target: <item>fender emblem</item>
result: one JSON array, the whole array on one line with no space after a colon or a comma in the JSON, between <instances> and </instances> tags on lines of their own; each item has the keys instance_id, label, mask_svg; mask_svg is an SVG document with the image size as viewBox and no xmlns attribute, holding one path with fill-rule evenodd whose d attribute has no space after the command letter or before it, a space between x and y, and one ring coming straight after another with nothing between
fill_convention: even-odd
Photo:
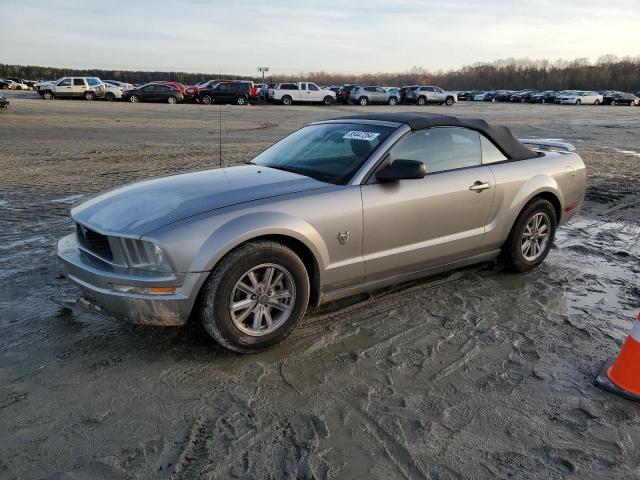
<instances>
[{"instance_id":1,"label":"fender emblem","mask_svg":"<svg viewBox=\"0 0 640 480\"><path fill-rule=\"evenodd\" d=\"M343 232L345 233L339 232L338 233L337 238L340 244L343 245L347 243L352 235L352 233L348 231Z\"/></svg>"}]
</instances>

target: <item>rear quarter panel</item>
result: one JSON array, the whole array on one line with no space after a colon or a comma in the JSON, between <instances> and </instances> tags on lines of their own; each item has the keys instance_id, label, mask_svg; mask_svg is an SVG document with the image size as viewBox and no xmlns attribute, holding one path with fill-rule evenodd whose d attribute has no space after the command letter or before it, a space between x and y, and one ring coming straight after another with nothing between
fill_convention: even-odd
<instances>
[{"instance_id":1,"label":"rear quarter panel","mask_svg":"<svg viewBox=\"0 0 640 480\"><path fill-rule=\"evenodd\" d=\"M583 203L586 186L586 173L583 160L575 153L549 151L542 157L518 161L513 161L489 165L496 181L496 190L483 245L487 249L500 247L506 239L517 217L526 204L535 196L544 193L551 193L558 199L560 206L559 224L566 222L579 211Z\"/></svg>"}]
</instances>

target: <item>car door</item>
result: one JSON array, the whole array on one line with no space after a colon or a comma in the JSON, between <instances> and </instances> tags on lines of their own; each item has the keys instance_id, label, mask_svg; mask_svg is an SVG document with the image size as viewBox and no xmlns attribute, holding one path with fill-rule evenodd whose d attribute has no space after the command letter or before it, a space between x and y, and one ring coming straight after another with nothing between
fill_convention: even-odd
<instances>
[{"instance_id":1,"label":"car door","mask_svg":"<svg viewBox=\"0 0 640 480\"><path fill-rule=\"evenodd\" d=\"M309 101L308 94L307 84L306 82L304 83L300 83L299 86L298 92L298 96L297 100L304 102L305 102ZM296 100L295 97L294 100Z\"/></svg>"},{"instance_id":2,"label":"car door","mask_svg":"<svg viewBox=\"0 0 640 480\"><path fill-rule=\"evenodd\" d=\"M307 85L309 97L310 100L315 102L319 102L323 100L324 96L323 92L322 92L318 86L312 83L308 83Z\"/></svg>"},{"instance_id":3,"label":"car door","mask_svg":"<svg viewBox=\"0 0 640 480\"><path fill-rule=\"evenodd\" d=\"M72 79L68 77L62 79L56 84L55 91L55 95L59 97L66 98L71 97L72 93Z\"/></svg>"},{"instance_id":4,"label":"car door","mask_svg":"<svg viewBox=\"0 0 640 480\"><path fill-rule=\"evenodd\" d=\"M75 98L81 98L88 89L84 78L80 77L74 77L72 80L71 96Z\"/></svg>"},{"instance_id":5,"label":"car door","mask_svg":"<svg viewBox=\"0 0 640 480\"><path fill-rule=\"evenodd\" d=\"M375 92L375 102L378 103L387 103L388 97L388 96L385 89L381 87L376 87Z\"/></svg>"},{"instance_id":6,"label":"car door","mask_svg":"<svg viewBox=\"0 0 640 480\"><path fill-rule=\"evenodd\" d=\"M155 101L156 90L157 86L153 84L140 88L140 99L143 101Z\"/></svg>"},{"instance_id":7,"label":"car door","mask_svg":"<svg viewBox=\"0 0 640 480\"><path fill-rule=\"evenodd\" d=\"M433 87L433 91L434 101L437 102L443 102L446 100L446 96L444 92L441 88L437 87Z\"/></svg>"},{"instance_id":8,"label":"car door","mask_svg":"<svg viewBox=\"0 0 640 480\"><path fill-rule=\"evenodd\" d=\"M373 182L362 186L364 238L363 253L367 280L372 280L394 274L406 273L449 263L478 253L481 248L485 227L494 198L495 188L493 175L490 169L482 164L480 136L478 132L456 127L439 127L410 133L392 147L384 164L400 159L423 161L428 173L423 179L407 180L385 183Z\"/></svg>"}]
</instances>

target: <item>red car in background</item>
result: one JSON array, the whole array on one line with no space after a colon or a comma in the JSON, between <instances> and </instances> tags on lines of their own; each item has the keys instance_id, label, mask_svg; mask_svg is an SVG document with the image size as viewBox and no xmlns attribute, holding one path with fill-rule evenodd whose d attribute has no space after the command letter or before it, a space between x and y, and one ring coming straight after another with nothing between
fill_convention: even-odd
<instances>
[{"instance_id":1,"label":"red car in background","mask_svg":"<svg viewBox=\"0 0 640 480\"><path fill-rule=\"evenodd\" d=\"M158 84L170 86L178 90L183 95L186 97L192 97L193 95L188 92L188 87L183 84L179 82L163 81L153 81L152 84Z\"/></svg>"}]
</instances>

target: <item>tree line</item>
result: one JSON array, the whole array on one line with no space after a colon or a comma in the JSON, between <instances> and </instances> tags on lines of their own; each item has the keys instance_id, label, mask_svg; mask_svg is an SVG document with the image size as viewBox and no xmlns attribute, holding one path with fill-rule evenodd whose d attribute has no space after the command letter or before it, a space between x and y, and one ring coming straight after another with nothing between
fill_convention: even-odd
<instances>
[{"instance_id":1,"label":"tree line","mask_svg":"<svg viewBox=\"0 0 640 480\"><path fill-rule=\"evenodd\" d=\"M414 67L404 72L352 74L346 74L323 72L302 72L297 75L274 75L267 78L271 82L283 82L306 80L322 85L339 85L350 83L391 86L422 84L434 84L450 90L532 89L543 90L579 89L592 90L610 89L628 91L640 91L640 56L620 58L614 55L605 55L592 62L585 57L569 61L561 60L552 61L508 58L489 63L478 63L447 71L431 71L422 67ZM0 64L0 77L16 77L33 80L54 79L64 76L91 76L140 84L155 80L167 80L190 84L210 79L252 79L257 82L261 79L245 76L179 72L126 71L94 69L81 70L49 67L13 65Z\"/></svg>"}]
</instances>

